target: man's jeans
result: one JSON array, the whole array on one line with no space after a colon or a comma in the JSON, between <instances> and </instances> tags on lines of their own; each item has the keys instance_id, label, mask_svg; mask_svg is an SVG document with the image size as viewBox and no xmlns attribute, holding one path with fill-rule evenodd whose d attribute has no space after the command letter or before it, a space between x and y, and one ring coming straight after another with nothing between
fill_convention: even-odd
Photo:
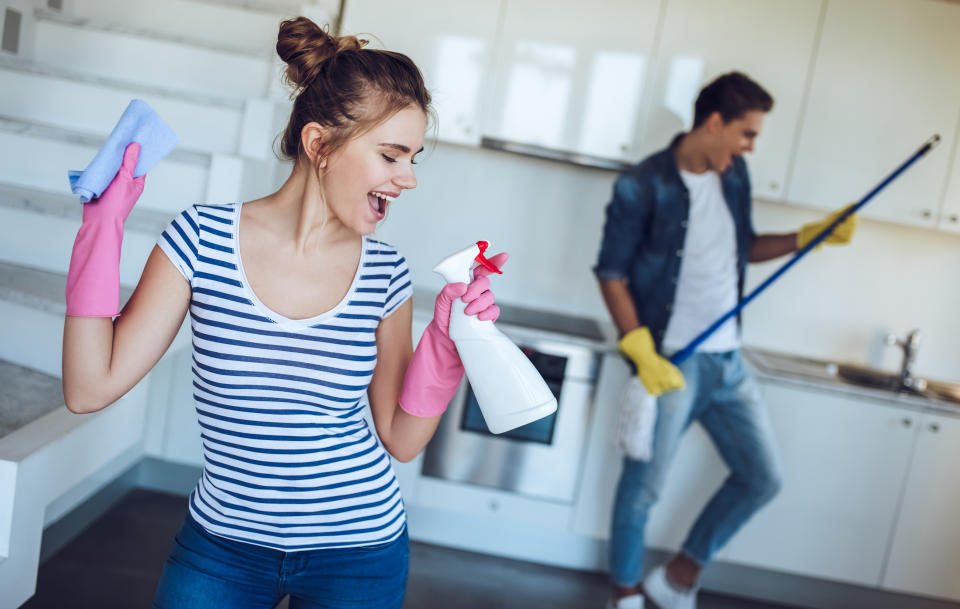
<instances>
[{"instance_id":1,"label":"man's jeans","mask_svg":"<svg viewBox=\"0 0 960 609\"><path fill-rule=\"evenodd\" d=\"M701 512L682 547L682 552L702 566L726 543L757 510L775 496L781 485L781 469L775 452L772 432L755 380L743 361L739 350L722 353L696 353L679 366L686 380L686 389L669 392L659 397L652 458L648 463L625 458L615 500L611 540L611 578L615 584L625 587L635 586L642 574L645 549L644 531L648 515L667 479L669 467L683 433L693 421L699 421L710 437L730 471L729 476Z\"/></svg>"}]
</instances>

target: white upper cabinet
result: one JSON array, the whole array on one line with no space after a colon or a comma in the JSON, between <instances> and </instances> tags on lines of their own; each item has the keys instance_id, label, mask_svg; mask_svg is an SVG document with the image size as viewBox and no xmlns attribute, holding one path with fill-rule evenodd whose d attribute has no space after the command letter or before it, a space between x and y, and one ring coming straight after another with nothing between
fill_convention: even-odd
<instances>
[{"instance_id":1,"label":"white upper cabinet","mask_svg":"<svg viewBox=\"0 0 960 609\"><path fill-rule=\"evenodd\" d=\"M437 137L443 141L471 145L480 144L480 115L487 103L490 86L490 70L502 2L495 0L472 2L457 0L418 0L402 3L373 0L351 0L346 4L342 33L366 35L373 46L407 54L422 71L437 114Z\"/></svg>"},{"instance_id":2,"label":"white upper cabinet","mask_svg":"<svg viewBox=\"0 0 960 609\"><path fill-rule=\"evenodd\" d=\"M949 173L949 177L948 186L938 225L940 229L956 232L960 232L960 154L958 154L958 142L954 140L953 160L952 167ZM960 133L960 126L958 126L958 133Z\"/></svg>"},{"instance_id":3,"label":"white upper cabinet","mask_svg":"<svg viewBox=\"0 0 960 609\"><path fill-rule=\"evenodd\" d=\"M494 92L483 135L499 139L607 158L628 159L632 157L633 137L648 75L662 0L608 0L592 3L581 0L555 0L547 4L540 0L507 0L496 58Z\"/></svg>"},{"instance_id":4,"label":"white upper cabinet","mask_svg":"<svg viewBox=\"0 0 960 609\"><path fill-rule=\"evenodd\" d=\"M745 73L764 87L775 98L773 111L765 117L763 130L756 142L754 154L748 157L754 196L776 199L782 198L823 5L822 0L670 0L667 5L648 102L648 112L643 121L641 135L632 153L636 160L668 145L674 134L691 128L694 115L694 103L701 88L717 76L733 70Z\"/></svg>"},{"instance_id":5,"label":"white upper cabinet","mask_svg":"<svg viewBox=\"0 0 960 609\"><path fill-rule=\"evenodd\" d=\"M936 132L944 139L940 146L899 178L865 208L862 215L916 226L935 227L942 199L960 112L960 4L930 0L829 0L788 194L789 201L831 209L860 198Z\"/></svg>"},{"instance_id":6,"label":"white upper cabinet","mask_svg":"<svg viewBox=\"0 0 960 609\"><path fill-rule=\"evenodd\" d=\"M885 587L908 592L960 600L960 580L957 567L960 562L960 529L957 525L960 501L960 479L955 472L960 458L960 418L931 414L925 414L920 429L920 436L911 466L909 482L904 493L898 521L883 582Z\"/></svg>"}]
</instances>

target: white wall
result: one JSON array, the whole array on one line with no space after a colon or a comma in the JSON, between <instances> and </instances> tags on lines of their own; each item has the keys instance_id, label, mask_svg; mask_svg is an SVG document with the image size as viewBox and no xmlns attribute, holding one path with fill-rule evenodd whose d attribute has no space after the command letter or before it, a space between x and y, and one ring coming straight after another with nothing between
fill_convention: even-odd
<instances>
[{"instance_id":1,"label":"white wall","mask_svg":"<svg viewBox=\"0 0 960 609\"><path fill-rule=\"evenodd\" d=\"M597 257L604 212L616 174L496 152L441 144L427 151L418 170L419 187L400 196L378 234L401 249L409 260L415 285L437 290L440 279L429 270L443 256L474 240L489 240L493 251L509 250L513 260L494 284L499 301L606 319L607 315L590 269ZM808 256L748 308L745 318L744 341L747 345L817 357L864 362L893 368L900 364L898 351L882 345L882 336L889 331L902 335L913 328L921 328L924 337L915 368L919 374L946 380L960 380L960 316L960 284L953 269L960 268L960 240L951 234L863 220L850 247L826 247ZM753 220L758 231L795 231L802 223L822 217L822 212L785 205L756 201ZM747 280L754 287L783 263L779 262L753 266ZM836 193L838 207L863 193ZM874 185L863 184L864 193Z\"/></svg>"}]
</instances>

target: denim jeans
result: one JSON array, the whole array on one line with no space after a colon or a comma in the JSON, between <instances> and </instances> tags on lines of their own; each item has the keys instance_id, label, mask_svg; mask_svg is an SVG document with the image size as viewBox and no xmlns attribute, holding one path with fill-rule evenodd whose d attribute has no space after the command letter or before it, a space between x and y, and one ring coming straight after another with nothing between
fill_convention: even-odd
<instances>
[{"instance_id":1,"label":"denim jeans","mask_svg":"<svg viewBox=\"0 0 960 609\"><path fill-rule=\"evenodd\" d=\"M644 532L649 512L656 501L668 476L669 468L682 435L693 421L700 421L729 470L729 475L698 516L682 547L681 551L703 567L757 510L775 496L781 485L781 470L774 447L772 432L755 380L743 361L739 350L722 353L696 353L680 365L686 381L686 388L667 393L659 398L652 457L648 463L625 458L615 500L610 544L611 578L615 584L625 587L636 585L642 575L645 550Z\"/></svg>"},{"instance_id":2,"label":"denim jeans","mask_svg":"<svg viewBox=\"0 0 960 609\"><path fill-rule=\"evenodd\" d=\"M164 567L153 603L154 609L272 609L285 595L290 594L290 609L368 609L399 609L403 602L408 568L409 544L406 529L397 540L375 546L286 552L216 536L207 531L188 514L175 540L173 549Z\"/></svg>"}]
</instances>

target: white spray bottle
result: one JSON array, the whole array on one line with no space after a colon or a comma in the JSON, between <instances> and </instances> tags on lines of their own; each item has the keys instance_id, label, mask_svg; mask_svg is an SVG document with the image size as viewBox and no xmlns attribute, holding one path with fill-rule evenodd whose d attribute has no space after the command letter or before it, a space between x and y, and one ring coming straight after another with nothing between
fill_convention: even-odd
<instances>
[{"instance_id":1,"label":"white spray bottle","mask_svg":"<svg viewBox=\"0 0 960 609\"><path fill-rule=\"evenodd\" d=\"M449 334L455 344L464 366L470 384L489 430L496 435L548 416L557 410L556 398L531 362L510 339L497 329L492 321L483 321L464 313L466 303L457 298L452 307ZM444 259L433 270L441 275L447 283L457 282L470 283L472 279L472 268L475 261L495 272L500 273L482 254L488 246L487 242L481 241Z\"/></svg>"}]
</instances>

